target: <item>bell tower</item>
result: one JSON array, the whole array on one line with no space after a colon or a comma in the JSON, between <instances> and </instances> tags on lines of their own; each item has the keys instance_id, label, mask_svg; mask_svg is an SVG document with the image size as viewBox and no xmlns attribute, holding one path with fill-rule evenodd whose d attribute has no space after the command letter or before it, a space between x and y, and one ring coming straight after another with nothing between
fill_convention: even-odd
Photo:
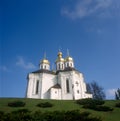
<instances>
[{"instance_id":1,"label":"bell tower","mask_svg":"<svg viewBox=\"0 0 120 121\"><path fill-rule=\"evenodd\" d=\"M46 59L46 55L44 53L44 58L41 60L39 66L40 64L40 69L49 70L50 70L50 62Z\"/></svg>"},{"instance_id":2,"label":"bell tower","mask_svg":"<svg viewBox=\"0 0 120 121\"><path fill-rule=\"evenodd\" d=\"M58 56L55 63L56 63L56 70L64 70L64 58L62 58L62 52L60 50L58 53Z\"/></svg>"},{"instance_id":3,"label":"bell tower","mask_svg":"<svg viewBox=\"0 0 120 121\"><path fill-rule=\"evenodd\" d=\"M70 68L74 68L74 62L73 58L69 55L69 50L67 50L67 57L65 59L65 68L72 67Z\"/></svg>"}]
</instances>

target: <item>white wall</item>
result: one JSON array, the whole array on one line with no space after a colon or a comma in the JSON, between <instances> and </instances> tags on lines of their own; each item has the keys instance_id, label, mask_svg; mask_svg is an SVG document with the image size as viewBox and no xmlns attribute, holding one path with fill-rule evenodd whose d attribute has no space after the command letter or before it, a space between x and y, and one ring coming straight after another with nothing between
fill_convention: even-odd
<instances>
[{"instance_id":1,"label":"white wall","mask_svg":"<svg viewBox=\"0 0 120 121\"><path fill-rule=\"evenodd\" d=\"M62 88L61 93L62 94L61 99L67 100L65 99L70 100L77 99L88 98L92 96L90 94L86 94L86 85L84 81L84 79L82 73L81 73L74 71L70 71L66 72L60 72L58 76L58 80L61 85L61 90ZM68 94L66 91L66 81L67 77L69 80L70 91Z\"/></svg>"},{"instance_id":2,"label":"white wall","mask_svg":"<svg viewBox=\"0 0 120 121\"><path fill-rule=\"evenodd\" d=\"M61 89L59 88L51 88L50 93L50 99L56 99L61 100Z\"/></svg>"},{"instance_id":3,"label":"white wall","mask_svg":"<svg viewBox=\"0 0 120 121\"><path fill-rule=\"evenodd\" d=\"M56 75L48 74L47 73L43 73L42 82L41 96L41 99L49 99L50 97L49 92L50 90L49 89L56 84Z\"/></svg>"},{"instance_id":4,"label":"white wall","mask_svg":"<svg viewBox=\"0 0 120 121\"><path fill-rule=\"evenodd\" d=\"M87 94L86 91L86 85L84 81L83 74L76 71L68 71L66 72L59 72L58 75L56 75L45 73L30 73L28 76L28 83L27 94L27 98L32 98L49 99L56 99L69 100L78 99L87 98L91 98L92 96L91 94ZM66 88L66 79L70 80L69 81L69 89L70 89L69 93L67 93ZM36 94L36 83L38 79L39 81L39 87L38 94ZM51 88L52 87L57 84L57 83L61 85L61 89ZM55 93L56 92L58 93Z\"/></svg>"},{"instance_id":5,"label":"white wall","mask_svg":"<svg viewBox=\"0 0 120 121\"><path fill-rule=\"evenodd\" d=\"M32 98L32 94L33 86L32 87L34 79L34 75L33 74L29 74L28 76L28 80L27 93L27 98Z\"/></svg>"},{"instance_id":6,"label":"white wall","mask_svg":"<svg viewBox=\"0 0 120 121\"><path fill-rule=\"evenodd\" d=\"M72 89L72 84L71 73L69 72L60 72L58 76L58 81L61 86L61 96L62 94L61 99L66 100L72 100L73 98L72 92L73 94ZM70 80L69 81L69 87L70 91L71 92L67 93L66 88L66 79Z\"/></svg>"}]
</instances>

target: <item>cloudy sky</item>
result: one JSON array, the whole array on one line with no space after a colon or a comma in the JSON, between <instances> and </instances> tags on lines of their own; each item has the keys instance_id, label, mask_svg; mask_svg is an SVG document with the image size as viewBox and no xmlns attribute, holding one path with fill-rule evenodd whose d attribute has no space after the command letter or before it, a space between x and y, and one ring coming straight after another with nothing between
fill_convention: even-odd
<instances>
[{"instance_id":1,"label":"cloudy sky","mask_svg":"<svg viewBox=\"0 0 120 121\"><path fill-rule=\"evenodd\" d=\"M120 88L120 0L3 0L0 6L0 97L24 97L26 90L27 82L26 78L28 73L39 69L39 61L43 58L45 51L47 56L52 66L53 64L55 69L54 63L57 57L57 53L60 48L63 53L63 56L66 57L67 53L67 49L69 49L70 54L74 59L75 64L75 68L84 74L85 81L88 82L96 81L99 85L103 87L106 93L108 99L114 99L114 91L118 88Z\"/></svg>"}]
</instances>

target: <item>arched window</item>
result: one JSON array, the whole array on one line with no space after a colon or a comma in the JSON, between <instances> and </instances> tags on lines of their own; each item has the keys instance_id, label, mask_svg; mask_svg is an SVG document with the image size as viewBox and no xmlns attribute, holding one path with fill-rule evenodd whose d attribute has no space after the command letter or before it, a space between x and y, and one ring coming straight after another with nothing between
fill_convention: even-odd
<instances>
[{"instance_id":1,"label":"arched window","mask_svg":"<svg viewBox=\"0 0 120 121\"><path fill-rule=\"evenodd\" d=\"M62 70L63 68L63 63L62 65Z\"/></svg>"},{"instance_id":2,"label":"arched window","mask_svg":"<svg viewBox=\"0 0 120 121\"><path fill-rule=\"evenodd\" d=\"M69 63L67 63L67 67L69 67Z\"/></svg>"},{"instance_id":3,"label":"arched window","mask_svg":"<svg viewBox=\"0 0 120 121\"><path fill-rule=\"evenodd\" d=\"M77 90L78 95L79 94L79 90Z\"/></svg>"},{"instance_id":4,"label":"arched window","mask_svg":"<svg viewBox=\"0 0 120 121\"><path fill-rule=\"evenodd\" d=\"M39 80L37 80L36 85L36 94L38 94L39 86Z\"/></svg>"},{"instance_id":5,"label":"arched window","mask_svg":"<svg viewBox=\"0 0 120 121\"><path fill-rule=\"evenodd\" d=\"M69 83L69 79L66 79L66 92L69 93L70 92Z\"/></svg>"},{"instance_id":6,"label":"arched window","mask_svg":"<svg viewBox=\"0 0 120 121\"><path fill-rule=\"evenodd\" d=\"M46 65L44 67L46 70Z\"/></svg>"},{"instance_id":7,"label":"arched window","mask_svg":"<svg viewBox=\"0 0 120 121\"><path fill-rule=\"evenodd\" d=\"M41 65L41 69L43 69L43 65Z\"/></svg>"},{"instance_id":8,"label":"arched window","mask_svg":"<svg viewBox=\"0 0 120 121\"><path fill-rule=\"evenodd\" d=\"M58 65L58 69L60 69L60 62Z\"/></svg>"}]
</instances>

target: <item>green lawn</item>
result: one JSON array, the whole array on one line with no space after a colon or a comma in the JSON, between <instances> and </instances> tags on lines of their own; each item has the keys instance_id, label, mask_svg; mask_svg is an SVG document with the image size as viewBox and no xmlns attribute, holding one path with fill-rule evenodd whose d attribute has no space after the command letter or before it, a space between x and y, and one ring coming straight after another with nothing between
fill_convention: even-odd
<instances>
[{"instance_id":1,"label":"green lawn","mask_svg":"<svg viewBox=\"0 0 120 121\"><path fill-rule=\"evenodd\" d=\"M119 103L120 101L110 100L106 100L104 105L108 106L114 109L113 111L105 112L101 111L100 113L100 111L96 111L88 109L86 109L82 108L82 104L81 106L75 103L75 101L61 100L63 101L57 100L46 100L34 99L18 98L0 98L0 111L3 111L7 113L15 110L22 109L24 108L29 110L33 112L38 110L45 111L57 111L55 110L62 111L76 110L80 110L80 112L87 111L91 113L91 116L99 116L101 117L103 121L120 121L120 108L116 108L115 105L118 101ZM10 107L7 105L9 101L10 102L14 101L16 100L20 100L25 102L26 103L25 107L16 108L14 107ZM49 102L53 104L53 107L49 108L41 108L36 106L36 105L41 102Z\"/></svg>"}]
</instances>

